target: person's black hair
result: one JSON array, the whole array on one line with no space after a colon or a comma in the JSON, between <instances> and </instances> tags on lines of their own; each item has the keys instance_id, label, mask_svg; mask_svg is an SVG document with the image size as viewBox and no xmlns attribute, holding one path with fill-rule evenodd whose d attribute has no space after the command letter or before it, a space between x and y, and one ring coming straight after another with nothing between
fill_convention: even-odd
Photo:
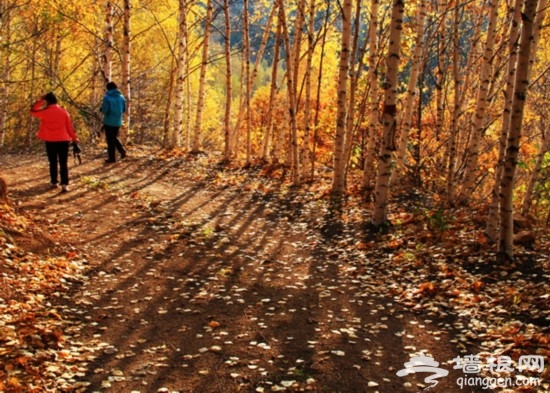
<instances>
[{"instance_id":1,"label":"person's black hair","mask_svg":"<svg viewBox=\"0 0 550 393\"><path fill-rule=\"evenodd\" d=\"M47 103L49 105L57 104L58 101L57 98L53 92L50 92L45 95L44 94L44 99Z\"/></svg>"},{"instance_id":2,"label":"person's black hair","mask_svg":"<svg viewBox=\"0 0 550 393\"><path fill-rule=\"evenodd\" d=\"M114 90L118 88L118 87L115 82L111 82L113 81L109 82L108 82L106 86L107 90Z\"/></svg>"}]
</instances>

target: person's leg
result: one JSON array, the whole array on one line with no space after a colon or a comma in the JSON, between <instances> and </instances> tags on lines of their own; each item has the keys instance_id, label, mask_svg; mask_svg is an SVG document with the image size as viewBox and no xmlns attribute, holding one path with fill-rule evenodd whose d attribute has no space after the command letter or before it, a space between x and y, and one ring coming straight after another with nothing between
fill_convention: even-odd
<instances>
[{"instance_id":1,"label":"person's leg","mask_svg":"<svg viewBox=\"0 0 550 393\"><path fill-rule=\"evenodd\" d=\"M60 170L61 185L66 187L69 183L68 163L69 147L69 142L57 142L57 150L59 162Z\"/></svg>"},{"instance_id":2,"label":"person's leg","mask_svg":"<svg viewBox=\"0 0 550 393\"><path fill-rule=\"evenodd\" d=\"M120 154L121 158L125 158L126 156L126 151L119 137L120 131L120 127L117 127L116 131L116 135L115 142L116 149Z\"/></svg>"},{"instance_id":3,"label":"person's leg","mask_svg":"<svg viewBox=\"0 0 550 393\"><path fill-rule=\"evenodd\" d=\"M116 155L115 157L116 150L116 146L118 130L118 127L114 127L106 125L104 126L105 130L105 134L107 145L107 149L108 157L107 162L115 162L116 160Z\"/></svg>"},{"instance_id":4,"label":"person's leg","mask_svg":"<svg viewBox=\"0 0 550 393\"><path fill-rule=\"evenodd\" d=\"M54 142L45 142L46 151L49 163L50 181L53 186L57 186L58 182L58 159L57 150Z\"/></svg>"}]
</instances>

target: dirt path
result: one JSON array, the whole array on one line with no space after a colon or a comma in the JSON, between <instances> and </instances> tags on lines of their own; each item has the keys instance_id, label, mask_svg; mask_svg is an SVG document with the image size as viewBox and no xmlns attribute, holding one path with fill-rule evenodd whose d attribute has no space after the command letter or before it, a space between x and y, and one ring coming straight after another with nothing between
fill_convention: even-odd
<instances>
[{"instance_id":1,"label":"dirt path","mask_svg":"<svg viewBox=\"0 0 550 393\"><path fill-rule=\"evenodd\" d=\"M65 195L48 189L45 157L2 157L3 175L10 183L10 197L18 202L20 208L62 235L62 242L51 247L76 253L86 266L86 273L55 305L72 323L70 345L78 372L70 378L83 383L85 392L268 392L272 391L357 392L418 392L430 386L421 373L400 378L396 374L414 354L430 355L451 373L430 390L435 392L482 391L457 387L457 379L465 375L452 367L453 358L476 352L476 340L461 342L464 320L441 305L414 311L395 301L395 276L408 280L417 273L391 263L390 251L374 254L355 237L348 210L340 214L306 191L297 193L239 171L225 173L201 158L191 161L181 158L152 159L154 151L135 149L132 158L110 166L104 166L100 155L86 155L81 166L71 166L71 191Z\"/></svg>"}]
</instances>

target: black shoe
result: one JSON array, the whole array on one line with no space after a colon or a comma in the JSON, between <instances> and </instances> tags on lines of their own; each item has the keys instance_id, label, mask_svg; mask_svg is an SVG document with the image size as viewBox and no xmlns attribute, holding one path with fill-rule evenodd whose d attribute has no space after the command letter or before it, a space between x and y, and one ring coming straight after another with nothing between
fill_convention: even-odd
<instances>
[{"instance_id":1,"label":"black shoe","mask_svg":"<svg viewBox=\"0 0 550 393\"><path fill-rule=\"evenodd\" d=\"M124 153L121 153L120 158L121 159L125 159L127 156L126 152L122 152Z\"/></svg>"},{"instance_id":2,"label":"black shoe","mask_svg":"<svg viewBox=\"0 0 550 393\"><path fill-rule=\"evenodd\" d=\"M105 160L105 164L107 164L116 163L116 160Z\"/></svg>"}]
</instances>

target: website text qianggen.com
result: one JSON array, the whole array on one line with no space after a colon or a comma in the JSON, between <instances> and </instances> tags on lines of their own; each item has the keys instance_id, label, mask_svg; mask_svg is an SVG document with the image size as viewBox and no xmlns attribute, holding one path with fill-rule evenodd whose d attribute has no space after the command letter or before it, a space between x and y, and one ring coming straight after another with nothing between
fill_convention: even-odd
<instances>
[{"instance_id":1,"label":"website text qianggen.com","mask_svg":"<svg viewBox=\"0 0 550 393\"><path fill-rule=\"evenodd\" d=\"M536 377L530 377L518 376L514 378L512 377L500 377L496 378L475 376L477 377L459 377L457 380L457 385L462 389L466 387L481 387L484 389L509 388L534 387L541 386L541 379Z\"/></svg>"}]
</instances>

